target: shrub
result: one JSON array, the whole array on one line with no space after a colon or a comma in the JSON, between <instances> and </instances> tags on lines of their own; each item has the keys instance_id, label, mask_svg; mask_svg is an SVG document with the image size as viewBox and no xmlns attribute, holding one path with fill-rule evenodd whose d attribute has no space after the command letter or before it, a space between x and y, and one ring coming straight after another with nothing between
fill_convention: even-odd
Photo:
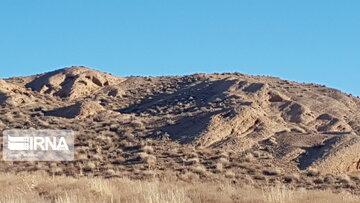
<instances>
[{"instance_id":1,"label":"shrub","mask_svg":"<svg viewBox=\"0 0 360 203\"><path fill-rule=\"evenodd\" d=\"M83 169L87 171L91 171L95 169L96 168L96 164L92 162L88 162L84 167Z\"/></svg>"},{"instance_id":2,"label":"shrub","mask_svg":"<svg viewBox=\"0 0 360 203\"><path fill-rule=\"evenodd\" d=\"M216 171L218 172L222 172L223 170L223 164L221 163L217 163L216 166Z\"/></svg>"},{"instance_id":3,"label":"shrub","mask_svg":"<svg viewBox=\"0 0 360 203\"><path fill-rule=\"evenodd\" d=\"M207 169L202 165L197 165L191 168L192 170L193 171L197 173L202 174L206 173Z\"/></svg>"},{"instance_id":4,"label":"shrub","mask_svg":"<svg viewBox=\"0 0 360 203\"><path fill-rule=\"evenodd\" d=\"M234 178L235 177L235 173L231 171L228 171L225 173L225 177L228 178Z\"/></svg>"},{"instance_id":5,"label":"shrub","mask_svg":"<svg viewBox=\"0 0 360 203\"><path fill-rule=\"evenodd\" d=\"M252 155L254 154L249 153L244 156L246 157L244 157L246 162L251 162L255 160L254 156Z\"/></svg>"},{"instance_id":6,"label":"shrub","mask_svg":"<svg viewBox=\"0 0 360 203\"><path fill-rule=\"evenodd\" d=\"M229 163L229 160L226 158L221 157L218 161L218 163L224 164L225 165Z\"/></svg>"},{"instance_id":7,"label":"shrub","mask_svg":"<svg viewBox=\"0 0 360 203\"><path fill-rule=\"evenodd\" d=\"M186 162L187 164L192 165L200 163L200 161L198 157L193 157L195 158L188 159Z\"/></svg>"},{"instance_id":8,"label":"shrub","mask_svg":"<svg viewBox=\"0 0 360 203\"><path fill-rule=\"evenodd\" d=\"M143 146L141 149L143 152L150 153L150 154L154 152L154 150L152 146Z\"/></svg>"},{"instance_id":9,"label":"shrub","mask_svg":"<svg viewBox=\"0 0 360 203\"><path fill-rule=\"evenodd\" d=\"M142 152L138 154L139 158L145 163L150 164L148 165L152 165L156 164L157 161L155 156L147 154L148 153Z\"/></svg>"},{"instance_id":10,"label":"shrub","mask_svg":"<svg viewBox=\"0 0 360 203\"><path fill-rule=\"evenodd\" d=\"M263 170L263 174L269 176L276 176L281 174L281 170L277 168L270 170Z\"/></svg>"},{"instance_id":11,"label":"shrub","mask_svg":"<svg viewBox=\"0 0 360 203\"><path fill-rule=\"evenodd\" d=\"M318 176L320 174L318 170L314 168L309 168L306 173L307 176L312 177Z\"/></svg>"},{"instance_id":12,"label":"shrub","mask_svg":"<svg viewBox=\"0 0 360 203\"><path fill-rule=\"evenodd\" d=\"M111 176L115 175L117 173L112 169L107 169L105 173L106 175Z\"/></svg>"},{"instance_id":13,"label":"shrub","mask_svg":"<svg viewBox=\"0 0 360 203\"><path fill-rule=\"evenodd\" d=\"M131 123L132 127L134 127L136 129L141 129L139 130L144 129L145 129L145 126L143 122L135 120L136 121L132 121Z\"/></svg>"}]
</instances>

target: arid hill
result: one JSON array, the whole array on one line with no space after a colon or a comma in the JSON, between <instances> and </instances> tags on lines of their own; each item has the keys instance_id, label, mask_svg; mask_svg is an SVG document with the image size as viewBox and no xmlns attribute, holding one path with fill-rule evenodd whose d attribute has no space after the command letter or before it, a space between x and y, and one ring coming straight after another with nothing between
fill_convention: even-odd
<instances>
[{"instance_id":1,"label":"arid hill","mask_svg":"<svg viewBox=\"0 0 360 203\"><path fill-rule=\"evenodd\" d=\"M360 169L360 99L331 88L315 84L303 84L272 77L243 75L239 73L201 74L182 76L154 77L120 77L83 67L72 67L34 76L12 78L0 80L0 129L73 129L76 133L76 160L72 162L47 163L5 162L0 167L1 171L16 171L37 170L59 175L63 174L73 176L90 174L100 176L143 176L159 174L163 171L170 171L182 179L184 175L194 174L198 177L225 177L241 180L249 176L256 181L270 183L273 177L277 181L288 181L294 184L306 181L299 178L286 178L286 174L303 173L315 170L322 174L340 175L357 173ZM341 185L341 179L333 179Z\"/></svg>"}]
</instances>

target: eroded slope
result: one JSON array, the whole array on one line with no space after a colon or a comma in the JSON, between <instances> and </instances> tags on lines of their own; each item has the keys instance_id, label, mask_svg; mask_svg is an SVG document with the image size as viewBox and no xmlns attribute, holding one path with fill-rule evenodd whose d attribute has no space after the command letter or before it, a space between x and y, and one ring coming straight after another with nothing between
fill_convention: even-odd
<instances>
[{"instance_id":1,"label":"eroded slope","mask_svg":"<svg viewBox=\"0 0 360 203\"><path fill-rule=\"evenodd\" d=\"M238 164L249 159L247 155L252 153L260 166L277 167L290 172L316 168L325 173L339 173L357 172L359 168L360 100L337 90L314 84L302 84L270 77L251 76L237 73L215 74L199 74L171 77L131 77L123 78L82 67L72 67L35 76L0 80L0 95L1 109L0 128L4 130L13 128L56 129L71 129L76 132L77 158L73 163L33 163L32 170L42 170L52 173L72 175L84 173L108 174L107 170L113 170L115 174L119 173L140 174L136 170L148 169L177 171L180 175L186 171L198 172L201 168L216 176L225 172L217 168L217 162L222 157L228 161L221 164L226 168L240 173L246 169ZM28 163L2 164L2 170L20 171L29 169Z\"/></svg>"}]
</instances>

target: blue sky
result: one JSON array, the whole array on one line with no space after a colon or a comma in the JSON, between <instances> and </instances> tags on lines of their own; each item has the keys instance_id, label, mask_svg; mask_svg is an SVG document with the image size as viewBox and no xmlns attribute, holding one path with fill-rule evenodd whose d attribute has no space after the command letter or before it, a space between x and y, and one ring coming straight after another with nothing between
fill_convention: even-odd
<instances>
[{"instance_id":1,"label":"blue sky","mask_svg":"<svg viewBox=\"0 0 360 203\"><path fill-rule=\"evenodd\" d=\"M178 75L199 72L240 72L259 75L271 75L302 82L314 82L337 88L356 95L360 95L360 14L360 1L352 0L303 0L299 1L291 0L282 1L274 0L233 0L143 0L92 1L68 0L57 1L33 0L1 0L0 5L0 78L39 73L73 65L83 65L122 76L135 75Z\"/></svg>"}]
</instances>

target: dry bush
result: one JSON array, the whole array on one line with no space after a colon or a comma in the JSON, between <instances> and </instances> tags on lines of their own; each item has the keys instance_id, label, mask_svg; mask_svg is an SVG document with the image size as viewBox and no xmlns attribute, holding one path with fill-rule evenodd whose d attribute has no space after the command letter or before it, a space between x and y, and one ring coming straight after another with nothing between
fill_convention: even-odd
<instances>
[{"instance_id":1,"label":"dry bush","mask_svg":"<svg viewBox=\"0 0 360 203\"><path fill-rule=\"evenodd\" d=\"M134 137L133 133L131 132L133 131L128 130L124 132L123 135L125 137L129 139L133 139Z\"/></svg>"},{"instance_id":2,"label":"dry bush","mask_svg":"<svg viewBox=\"0 0 360 203\"><path fill-rule=\"evenodd\" d=\"M230 171L226 171L225 176L227 178L235 178L235 176L236 176L234 172Z\"/></svg>"},{"instance_id":3,"label":"dry bush","mask_svg":"<svg viewBox=\"0 0 360 203\"><path fill-rule=\"evenodd\" d=\"M118 155L113 161L112 159L112 163L115 164L121 164L126 162L126 159L123 157Z\"/></svg>"},{"instance_id":4,"label":"dry bush","mask_svg":"<svg viewBox=\"0 0 360 203\"><path fill-rule=\"evenodd\" d=\"M296 182L300 180L300 177L298 173L296 173L292 174L283 176L285 177L283 178L286 183Z\"/></svg>"},{"instance_id":5,"label":"dry bush","mask_svg":"<svg viewBox=\"0 0 360 203\"><path fill-rule=\"evenodd\" d=\"M229 164L229 160L227 158L221 157L220 157L218 161L218 163L222 163L221 164L225 165Z\"/></svg>"},{"instance_id":6,"label":"dry bush","mask_svg":"<svg viewBox=\"0 0 360 203\"><path fill-rule=\"evenodd\" d=\"M259 158L261 156L261 152L259 151L253 151L252 153L254 157Z\"/></svg>"},{"instance_id":7,"label":"dry bush","mask_svg":"<svg viewBox=\"0 0 360 203\"><path fill-rule=\"evenodd\" d=\"M278 168L272 168L274 169L267 170L263 170L263 174L269 176L276 176L281 174L281 170Z\"/></svg>"},{"instance_id":8,"label":"dry bush","mask_svg":"<svg viewBox=\"0 0 360 203\"><path fill-rule=\"evenodd\" d=\"M309 168L308 170L307 168L306 175L310 177L315 177L319 175L320 174L318 170L315 168Z\"/></svg>"},{"instance_id":9,"label":"dry bush","mask_svg":"<svg viewBox=\"0 0 360 203\"><path fill-rule=\"evenodd\" d=\"M131 122L131 125L134 129L141 130L145 129L145 124L141 121L135 120Z\"/></svg>"},{"instance_id":10,"label":"dry bush","mask_svg":"<svg viewBox=\"0 0 360 203\"><path fill-rule=\"evenodd\" d=\"M207 171L206 167L205 167L202 165L195 165L190 168L193 172L200 174L205 174Z\"/></svg>"},{"instance_id":11,"label":"dry bush","mask_svg":"<svg viewBox=\"0 0 360 203\"><path fill-rule=\"evenodd\" d=\"M148 154L144 152L140 152L139 154L138 152L138 156L141 160L142 161L145 163L150 164L148 165L152 165L156 164L157 161L155 156L151 155Z\"/></svg>"},{"instance_id":12,"label":"dry bush","mask_svg":"<svg viewBox=\"0 0 360 203\"><path fill-rule=\"evenodd\" d=\"M222 158L224 158L228 159L229 157L229 152L223 151L218 155Z\"/></svg>"},{"instance_id":13,"label":"dry bush","mask_svg":"<svg viewBox=\"0 0 360 203\"><path fill-rule=\"evenodd\" d=\"M87 160L88 158L86 154L77 154L76 156L76 160Z\"/></svg>"},{"instance_id":14,"label":"dry bush","mask_svg":"<svg viewBox=\"0 0 360 203\"><path fill-rule=\"evenodd\" d=\"M223 164L221 163L216 163L216 164L215 168L216 172L222 172L223 170Z\"/></svg>"},{"instance_id":15,"label":"dry bush","mask_svg":"<svg viewBox=\"0 0 360 203\"><path fill-rule=\"evenodd\" d=\"M116 172L112 169L107 169L105 173L107 176L112 176L116 174Z\"/></svg>"},{"instance_id":16,"label":"dry bush","mask_svg":"<svg viewBox=\"0 0 360 203\"><path fill-rule=\"evenodd\" d=\"M83 169L87 171L91 171L95 169L96 168L96 164L92 162L87 162L84 167Z\"/></svg>"},{"instance_id":17,"label":"dry bush","mask_svg":"<svg viewBox=\"0 0 360 203\"><path fill-rule=\"evenodd\" d=\"M102 154L95 154L90 157L91 158L94 160L102 160L103 158Z\"/></svg>"},{"instance_id":18,"label":"dry bush","mask_svg":"<svg viewBox=\"0 0 360 203\"><path fill-rule=\"evenodd\" d=\"M197 157L193 157L195 158L191 158L186 161L186 164L190 165L199 164L200 162L199 158Z\"/></svg>"},{"instance_id":19,"label":"dry bush","mask_svg":"<svg viewBox=\"0 0 360 203\"><path fill-rule=\"evenodd\" d=\"M351 184L351 182L352 182L350 177L348 175L344 174L339 177L339 181L343 184Z\"/></svg>"},{"instance_id":20,"label":"dry bush","mask_svg":"<svg viewBox=\"0 0 360 203\"><path fill-rule=\"evenodd\" d=\"M324 183L324 179L321 177L317 177L319 178L316 178L312 181L316 184L323 184Z\"/></svg>"},{"instance_id":21,"label":"dry bush","mask_svg":"<svg viewBox=\"0 0 360 203\"><path fill-rule=\"evenodd\" d=\"M247 153L244 157L245 161L247 162L251 162L255 160L255 158L253 154L249 153Z\"/></svg>"},{"instance_id":22,"label":"dry bush","mask_svg":"<svg viewBox=\"0 0 360 203\"><path fill-rule=\"evenodd\" d=\"M335 178L334 177L330 175L326 175L324 179L324 182L328 184L334 184L335 180Z\"/></svg>"},{"instance_id":23,"label":"dry bush","mask_svg":"<svg viewBox=\"0 0 360 203\"><path fill-rule=\"evenodd\" d=\"M144 146L141 148L141 152L142 151L146 153L150 154L154 152L154 150L152 146Z\"/></svg>"},{"instance_id":24,"label":"dry bush","mask_svg":"<svg viewBox=\"0 0 360 203\"><path fill-rule=\"evenodd\" d=\"M359 182L360 180L360 175L358 174L353 174L348 176L354 181Z\"/></svg>"}]
</instances>

